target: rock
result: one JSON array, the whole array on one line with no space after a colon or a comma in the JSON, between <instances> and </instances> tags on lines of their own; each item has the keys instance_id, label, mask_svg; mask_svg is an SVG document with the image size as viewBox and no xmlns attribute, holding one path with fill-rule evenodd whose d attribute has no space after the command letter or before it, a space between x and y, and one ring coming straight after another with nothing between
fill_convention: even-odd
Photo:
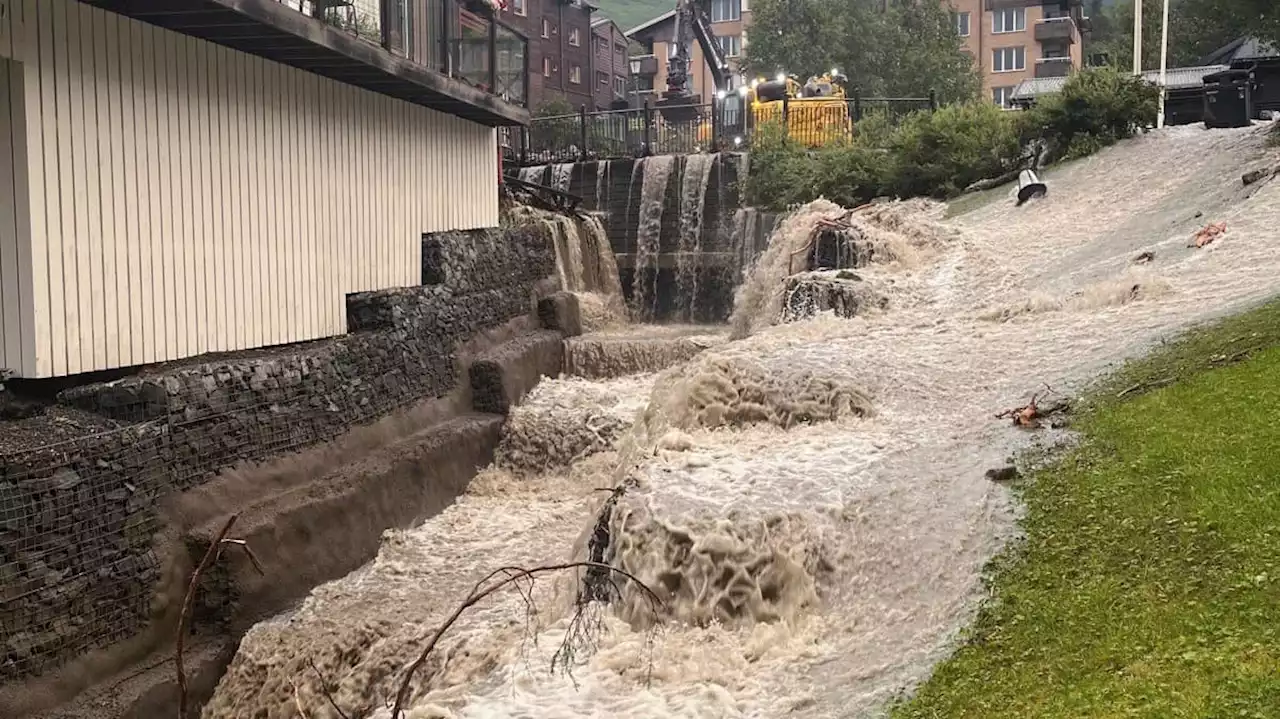
<instances>
[{"instance_id":1,"label":"rock","mask_svg":"<svg viewBox=\"0 0 1280 719\"><path fill-rule=\"evenodd\" d=\"M1153 251L1147 251L1140 254L1133 259L1133 264L1145 264L1154 260L1156 255Z\"/></svg>"},{"instance_id":2,"label":"rock","mask_svg":"<svg viewBox=\"0 0 1280 719\"><path fill-rule=\"evenodd\" d=\"M1242 177L1243 186L1250 186L1274 174L1269 170L1259 169L1245 173Z\"/></svg>"},{"instance_id":3,"label":"rock","mask_svg":"<svg viewBox=\"0 0 1280 719\"><path fill-rule=\"evenodd\" d=\"M1017 468L1013 465L1009 465L998 469L989 469L986 473L986 479L997 482L1005 482L1014 480L1019 478L1020 474Z\"/></svg>"}]
</instances>

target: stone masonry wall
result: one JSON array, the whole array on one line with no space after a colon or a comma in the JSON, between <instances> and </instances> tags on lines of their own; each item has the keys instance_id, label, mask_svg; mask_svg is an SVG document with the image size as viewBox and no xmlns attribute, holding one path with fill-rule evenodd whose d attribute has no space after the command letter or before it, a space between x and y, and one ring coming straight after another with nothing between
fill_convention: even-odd
<instances>
[{"instance_id":1,"label":"stone masonry wall","mask_svg":"<svg viewBox=\"0 0 1280 719\"><path fill-rule=\"evenodd\" d=\"M349 335L324 341L149 369L126 379L68 389L58 397L61 405L130 423L121 429L0 456L0 682L46 671L92 649L109 645L137 633L148 621L152 591L160 573L151 538L159 530L158 503L168 494L193 488L240 461L263 459L328 440L347 430L423 400L449 394L460 382L453 352L461 341L533 311L540 284L555 273L552 240L542 227L450 233L423 238L423 286L352 295L348 299Z\"/></svg>"}]
</instances>

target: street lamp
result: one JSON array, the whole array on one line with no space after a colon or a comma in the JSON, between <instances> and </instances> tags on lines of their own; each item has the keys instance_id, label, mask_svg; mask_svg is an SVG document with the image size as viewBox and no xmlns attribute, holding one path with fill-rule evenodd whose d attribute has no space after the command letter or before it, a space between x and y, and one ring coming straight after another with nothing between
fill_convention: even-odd
<instances>
[{"instance_id":1,"label":"street lamp","mask_svg":"<svg viewBox=\"0 0 1280 719\"><path fill-rule=\"evenodd\" d=\"M1165 105L1167 89L1166 85L1167 75L1168 33L1170 4L1170 0L1163 0L1163 7L1161 39L1160 80L1160 91L1157 121L1157 129L1163 128L1165 123Z\"/></svg>"}]
</instances>

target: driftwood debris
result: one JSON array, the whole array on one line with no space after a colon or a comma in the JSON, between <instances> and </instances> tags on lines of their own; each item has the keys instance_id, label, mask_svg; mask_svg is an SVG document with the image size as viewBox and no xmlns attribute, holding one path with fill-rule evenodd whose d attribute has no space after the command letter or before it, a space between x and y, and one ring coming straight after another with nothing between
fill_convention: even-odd
<instances>
[{"instance_id":1,"label":"driftwood debris","mask_svg":"<svg viewBox=\"0 0 1280 719\"><path fill-rule=\"evenodd\" d=\"M1029 402L1025 405L1009 409L994 415L998 419L1011 419L1014 426L1029 429L1040 429L1043 425L1043 420L1070 410L1070 403L1064 399L1059 399L1045 404L1044 399L1053 394L1053 390L1047 384L1044 392L1034 394Z\"/></svg>"},{"instance_id":2,"label":"driftwood debris","mask_svg":"<svg viewBox=\"0 0 1280 719\"><path fill-rule=\"evenodd\" d=\"M1196 232L1193 236L1192 243L1189 247L1198 248L1202 248L1210 244L1227 232L1227 226L1225 222L1218 223L1210 223Z\"/></svg>"},{"instance_id":3,"label":"driftwood debris","mask_svg":"<svg viewBox=\"0 0 1280 719\"><path fill-rule=\"evenodd\" d=\"M256 570L263 575L263 569L257 557L245 540L227 538L227 534L238 519L238 514L233 514L228 519L208 547L190 577L179 618L177 635L175 641L175 668L179 694L179 719L187 719L188 689L184 660L185 640L190 624L195 598L201 578L206 570L221 557L223 547L229 545L241 547Z\"/></svg>"},{"instance_id":4,"label":"driftwood debris","mask_svg":"<svg viewBox=\"0 0 1280 719\"><path fill-rule=\"evenodd\" d=\"M396 693L391 713L392 719L402 719L411 691L413 678L426 662L445 633L469 608L498 591L511 586L520 592L527 605L531 602L532 581L538 576L569 570L597 571L607 576L610 583L614 582L613 574L634 583L648 601L656 621L663 601L656 593L635 576L612 565L590 561L582 561L529 568L509 566L493 571L475 585L472 591L447 619L438 627L413 663L407 669ZM581 613L585 608L585 602L577 602L576 613ZM557 658L569 648L563 646L557 652ZM620 588L615 587L615 596L621 596Z\"/></svg>"}]
</instances>

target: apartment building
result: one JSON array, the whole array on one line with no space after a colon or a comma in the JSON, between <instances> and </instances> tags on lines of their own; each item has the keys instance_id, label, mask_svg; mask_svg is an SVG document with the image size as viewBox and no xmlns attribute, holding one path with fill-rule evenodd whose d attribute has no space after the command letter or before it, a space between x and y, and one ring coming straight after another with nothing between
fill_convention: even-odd
<instances>
[{"instance_id":1,"label":"apartment building","mask_svg":"<svg viewBox=\"0 0 1280 719\"><path fill-rule=\"evenodd\" d=\"M1015 89L1026 78L1064 77L1081 66L1083 57L1079 7L1073 12L1057 4L1043 5L1025 0L951 0L956 31L963 40L962 50L977 64L987 96L1002 107L1010 107Z\"/></svg>"},{"instance_id":2,"label":"apartment building","mask_svg":"<svg viewBox=\"0 0 1280 719\"><path fill-rule=\"evenodd\" d=\"M650 95L659 100L666 89L666 62L670 55L675 23L674 9L628 31L626 35L644 48L644 53L632 58L631 71L635 76L641 98ZM737 61L743 54L751 21L750 0L711 0L711 29L734 70L730 80L732 90L744 81L737 71ZM710 69L696 41L691 49L691 92L705 104L712 100L715 90Z\"/></svg>"},{"instance_id":3,"label":"apartment building","mask_svg":"<svg viewBox=\"0 0 1280 719\"><path fill-rule=\"evenodd\" d=\"M507 6L501 13L501 22L523 35L528 41L528 107L534 111L556 100L562 100L575 109L584 106L592 110L595 106L594 77L594 55L592 37L593 12L598 8L586 0L508 0Z\"/></svg>"},{"instance_id":4,"label":"apartment building","mask_svg":"<svg viewBox=\"0 0 1280 719\"><path fill-rule=\"evenodd\" d=\"M617 103L625 103L628 94L629 67L628 52L629 42L623 29L615 22L607 18L598 18L592 22L591 28L593 48L593 90L596 110L611 110Z\"/></svg>"}]
</instances>

